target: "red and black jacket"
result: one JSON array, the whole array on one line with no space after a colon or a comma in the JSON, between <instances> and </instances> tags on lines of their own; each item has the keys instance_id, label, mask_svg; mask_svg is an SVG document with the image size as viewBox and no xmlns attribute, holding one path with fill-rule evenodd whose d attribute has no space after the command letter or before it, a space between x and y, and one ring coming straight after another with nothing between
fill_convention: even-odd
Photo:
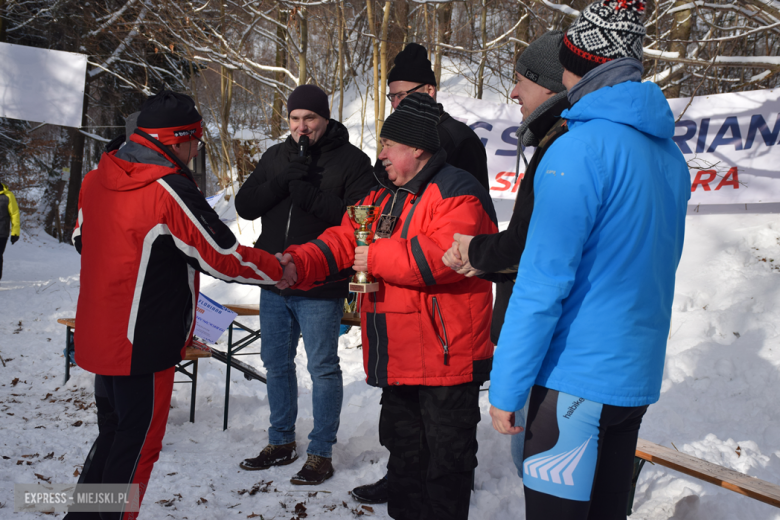
<instances>
[{"instance_id":1,"label":"red and black jacket","mask_svg":"<svg viewBox=\"0 0 780 520\"><path fill-rule=\"evenodd\" d=\"M208 204L194 182L144 138L134 134L121 150L102 155L98 168L85 175L80 194L78 222L73 235L74 243L81 254L81 274L75 337L76 364L87 370L104 375L137 375L165 370L181 361L184 350L191 340L199 290L199 270L221 280L253 284L272 284L281 277L281 268L275 257L260 250L239 245L235 237Z\"/></svg>"},{"instance_id":2,"label":"red and black jacket","mask_svg":"<svg viewBox=\"0 0 780 520\"><path fill-rule=\"evenodd\" d=\"M492 363L493 346L489 337L492 302L492 283L475 277L467 279L443 264L442 257L451 244L455 232L473 235L497 232L496 217L488 192L468 173L445 163L446 153L441 149L410 182L399 188L377 187L358 204L382 206L382 214L397 216L398 220L390 237L378 239L369 247L369 272L380 281L379 292L361 295L360 300L364 363L368 384L375 386L406 385L449 386L488 379ZM288 248L298 270L298 281L294 288L307 289L331 278L338 278L353 265L356 244L354 234L355 226L346 214L340 226L328 229L315 241Z\"/></svg>"}]
</instances>

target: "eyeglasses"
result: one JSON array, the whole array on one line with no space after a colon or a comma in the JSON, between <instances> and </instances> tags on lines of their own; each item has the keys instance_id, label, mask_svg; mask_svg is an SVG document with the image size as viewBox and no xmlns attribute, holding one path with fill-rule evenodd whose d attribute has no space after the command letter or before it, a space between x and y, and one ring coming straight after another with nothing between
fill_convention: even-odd
<instances>
[{"instance_id":1,"label":"eyeglasses","mask_svg":"<svg viewBox=\"0 0 780 520\"><path fill-rule=\"evenodd\" d=\"M393 104L394 99L402 100L408 95L426 85L427 84L421 84L409 90L395 93L388 93L386 96L389 101Z\"/></svg>"},{"instance_id":2,"label":"eyeglasses","mask_svg":"<svg viewBox=\"0 0 780 520\"><path fill-rule=\"evenodd\" d=\"M196 138L198 142L197 147L197 149L198 151L202 149L204 145L204 142L199 139Z\"/></svg>"}]
</instances>

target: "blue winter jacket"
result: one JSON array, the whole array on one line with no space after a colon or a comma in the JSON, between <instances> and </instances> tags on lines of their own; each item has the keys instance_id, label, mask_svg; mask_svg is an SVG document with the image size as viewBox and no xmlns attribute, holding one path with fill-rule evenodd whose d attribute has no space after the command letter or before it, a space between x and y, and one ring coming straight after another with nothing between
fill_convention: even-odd
<instances>
[{"instance_id":1,"label":"blue winter jacket","mask_svg":"<svg viewBox=\"0 0 780 520\"><path fill-rule=\"evenodd\" d=\"M640 406L656 402L659 397L677 268L682 251L686 210L691 188L690 176L683 155L672 140L675 127L670 107L658 87L650 83L625 82L588 93L561 116L568 120L569 130L552 145L539 165L534 185L536 199L525 249L495 355L491 374L490 403L501 410L514 411L522 408L534 383L611 406Z\"/></svg>"}]
</instances>

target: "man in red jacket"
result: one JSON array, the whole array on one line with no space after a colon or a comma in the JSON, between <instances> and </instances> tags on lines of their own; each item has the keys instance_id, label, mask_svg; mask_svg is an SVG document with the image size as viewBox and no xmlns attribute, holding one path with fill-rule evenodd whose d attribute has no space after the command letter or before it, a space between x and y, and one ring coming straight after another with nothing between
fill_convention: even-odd
<instances>
[{"instance_id":1,"label":"man in red jacket","mask_svg":"<svg viewBox=\"0 0 780 520\"><path fill-rule=\"evenodd\" d=\"M387 171L380 184L358 204L379 206L383 216L371 226L383 230L370 246L356 247L354 232L357 226L345 215L340 225L326 230L316 241L288 248L282 258L286 274L279 286L307 289L349 267L372 274L379 282L378 292L360 295L364 361L368 384L383 388L380 422L380 442L389 449L388 478L389 493L388 512L395 519L459 520L468 517L472 471L476 466L479 385L487 379L493 350L489 337L492 291L491 283L477 278L466 278L442 264L442 256L449 246L453 231L465 227L477 233L496 233L496 216L487 191L470 174L445 163L446 153L441 149L436 129L439 112L430 95L412 92L386 120L380 133L383 149L379 157Z\"/></svg>"},{"instance_id":2,"label":"man in red jacket","mask_svg":"<svg viewBox=\"0 0 780 520\"><path fill-rule=\"evenodd\" d=\"M98 168L85 176L79 198L79 213L73 241L82 256L75 342L76 364L95 374L99 435L86 460L79 483L102 483L138 485L138 505L142 499L154 464L160 452L170 404L174 372L193 336L199 288L199 271L223 280L252 284L272 284L282 276L278 260L264 251L239 245L234 235L208 205L186 166L199 149L203 121L190 97L164 90L146 101L137 120L138 127L121 149L102 155ZM102 511L98 514L70 512L66 518L136 519L137 511Z\"/></svg>"}]
</instances>

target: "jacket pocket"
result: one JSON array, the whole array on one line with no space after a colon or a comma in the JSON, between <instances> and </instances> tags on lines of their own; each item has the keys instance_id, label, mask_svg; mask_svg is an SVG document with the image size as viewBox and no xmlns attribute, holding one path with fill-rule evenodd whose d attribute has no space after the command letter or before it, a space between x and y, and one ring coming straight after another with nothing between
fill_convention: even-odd
<instances>
[{"instance_id":1,"label":"jacket pocket","mask_svg":"<svg viewBox=\"0 0 780 520\"><path fill-rule=\"evenodd\" d=\"M443 363L445 366L449 366L449 342L446 327L438 300L435 295L432 299L432 308L431 310L434 330L441 345L443 354Z\"/></svg>"}]
</instances>

